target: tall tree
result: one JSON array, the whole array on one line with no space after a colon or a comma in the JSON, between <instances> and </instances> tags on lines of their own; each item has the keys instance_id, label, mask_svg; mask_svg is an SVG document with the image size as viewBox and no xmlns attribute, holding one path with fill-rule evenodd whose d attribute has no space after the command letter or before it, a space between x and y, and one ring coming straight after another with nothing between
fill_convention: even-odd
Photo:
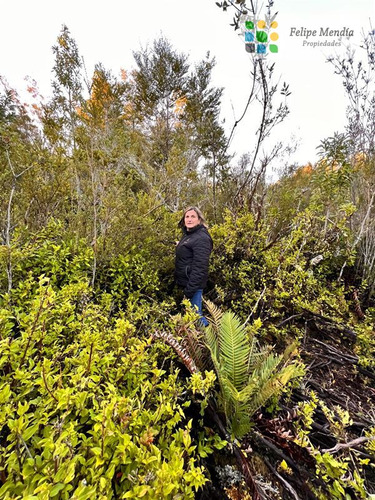
<instances>
[{"instance_id":1,"label":"tall tree","mask_svg":"<svg viewBox=\"0 0 375 500\"><path fill-rule=\"evenodd\" d=\"M176 121L176 116L173 111L177 99L183 95L189 68L186 55L177 53L165 38L155 40L151 49L147 47L133 53L138 68L133 72L134 90L133 100L136 112L142 123L144 132L149 135L152 141L151 160L154 166L158 168L164 166L173 143L173 134Z\"/></svg>"},{"instance_id":2,"label":"tall tree","mask_svg":"<svg viewBox=\"0 0 375 500\"><path fill-rule=\"evenodd\" d=\"M133 94L132 98L134 113L139 127L148 138L147 154L143 158L155 171L163 192L167 197L172 208L176 209L186 196L181 196L183 190L193 192L195 199L202 194L207 197L207 192L197 195L200 190L195 184L198 176L205 172L210 180L205 186L211 188L214 201L219 167L228 160L223 152L226 142L223 128L219 122L220 105L222 90L211 86L211 76L215 61L208 56L192 68L188 62L186 55L177 53L168 41L162 38L155 41L152 47L133 53L138 67L133 73Z\"/></svg>"},{"instance_id":3,"label":"tall tree","mask_svg":"<svg viewBox=\"0 0 375 500\"><path fill-rule=\"evenodd\" d=\"M83 65L76 43L66 25L63 25L61 32L57 39L57 43L52 48L55 58L55 63L53 68L54 78L52 82L53 94L52 100L43 107L43 124L45 137L53 151L58 151L70 159L74 155L76 148L76 138L78 118L77 111L82 104L83 85L81 72ZM71 198L74 199L79 211L82 207L82 192L80 175L74 162L71 162L72 176L71 190L72 190Z\"/></svg>"},{"instance_id":4,"label":"tall tree","mask_svg":"<svg viewBox=\"0 0 375 500\"><path fill-rule=\"evenodd\" d=\"M57 39L57 43L51 48L55 57L55 63L53 68L54 78L52 82L53 96L52 100L45 108L45 116L46 134L52 143L62 144L67 147L68 151L72 152L75 148L77 120L77 108L82 105L83 84L81 72L82 72L83 62L79 54L77 45L66 25L63 25L61 32Z\"/></svg>"}]
</instances>

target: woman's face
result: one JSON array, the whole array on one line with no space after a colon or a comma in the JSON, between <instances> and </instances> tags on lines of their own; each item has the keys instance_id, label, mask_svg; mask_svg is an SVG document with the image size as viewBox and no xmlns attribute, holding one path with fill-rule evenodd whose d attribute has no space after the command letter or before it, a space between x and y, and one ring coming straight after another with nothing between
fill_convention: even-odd
<instances>
[{"instance_id":1,"label":"woman's face","mask_svg":"<svg viewBox=\"0 0 375 500\"><path fill-rule=\"evenodd\" d=\"M186 212L184 218L184 222L187 229L191 229L200 224L200 220L197 213L193 210L190 210Z\"/></svg>"}]
</instances>

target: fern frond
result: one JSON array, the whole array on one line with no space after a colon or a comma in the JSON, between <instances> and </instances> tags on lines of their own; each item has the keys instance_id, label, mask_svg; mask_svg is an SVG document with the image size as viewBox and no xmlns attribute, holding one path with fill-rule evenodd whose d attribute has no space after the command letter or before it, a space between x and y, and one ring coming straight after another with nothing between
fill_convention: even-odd
<instances>
[{"instance_id":1,"label":"fern frond","mask_svg":"<svg viewBox=\"0 0 375 500\"><path fill-rule=\"evenodd\" d=\"M226 400L231 404L238 401L239 399L239 392L233 384L226 376L222 375L221 374L220 384L222 392L224 395Z\"/></svg>"},{"instance_id":2,"label":"fern frond","mask_svg":"<svg viewBox=\"0 0 375 500\"><path fill-rule=\"evenodd\" d=\"M220 360L226 377L232 382L236 389L241 390L247 382L248 375L247 374L248 359L250 351L250 347L244 325L242 325L237 317L229 311L223 314L220 325L219 348L220 346Z\"/></svg>"},{"instance_id":3,"label":"fern frond","mask_svg":"<svg viewBox=\"0 0 375 500\"><path fill-rule=\"evenodd\" d=\"M194 360L196 365L200 371L211 370L213 369L213 364L210 352L205 343L202 332L197 330L187 329L185 334L181 343L182 346L190 356Z\"/></svg>"},{"instance_id":4,"label":"fern frond","mask_svg":"<svg viewBox=\"0 0 375 500\"><path fill-rule=\"evenodd\" d=\"M253 335L252 337L251 335L251 339L249 339L249 343L250 345L248 361L247 366L247 372L250 373L253 369L253 358L256 356L257 352L257 342Z\"/></svg>"},{"instance_id":5,"label":"fern frond","mask_svg":"<svg viewBox=\"0 0 375 500\"><path fill-rule=\"evenodd\" d=\"M250 381L242 390L238 392L238 401L243 403L248 402L255 392L257 391L258 387L258 381L256 380L250 380Z\"/></svg>"},{"instance_id":6,"label":"fern frond","mask_svg":"<svg viewBox=\"0 0 375 500\"><path fill-rule=\"evenodd\" d=\"M229 311L222 313L211 301L205 301L211 316L209 326L204 329L204 342L210 355L220 389L217 396L219 408L225 415L227 428L235 438L242 438L251 428L253 414L272 397L281 393L290 380L303 374L303 365L289 362L296 350L296 343L289 346L282 355L273 354L271 346L264 349L260 348L254 335L249 332L236 315ZM188 352L197 360L196 352L200 352L200 338L186 339Z\"/></svg>"},{"instance_id":7,"label":"fern frond","mask_svg":"<svg viewBox=\"0 0 375 500\"><path fill-rule=\"evenodd\" d=\"M274 375L264 380L263 384L261 384L251 401L250 406L250 411L253 413L265 404L271 397L279 395L290 381L294 378L302 376L304 373L303 365L299 364L288 364L279 371L274 373Z\"/></svg>"},{"instance_id":8,"label":"fern frond","mask_svg":"<svg viewBox=\"0 0 375 500\"><path fill-rule=\"evenodd\" d=\"M208 318L209 321L217 331L220 327L221 319L222 319L223 313L220 308L215 305L214 303L209 300L204 300L204 302L210 315Z\"/></svg>"},{"instance_id":9,"label":"fern frond","mask_svg":"<svg viewBox=\"0 0 375 500\"><path fill-rule=\"evenodd\" d=\"M298 341L296 340L287 346L282 356L282 361L285 362L289 361L292 358L296 355L298 351L297 349L298 345Z\"/></svg>"},{"instance_id":10,"label":"fern frond","mask_svg":"<svg viewBox=\"0 0 375 500\"><path fill-rule=\"evenodd\" d=\"M238 439L240 439L250 431L252 423L250 418L251 414L249 410L249 406L243 404L238 406L235 410L233 414L233 419L232 417L231 421L230 433Z\"/></svg>"},{"instance_id":11,"label":"fern frond","mask_svg":"<svg viewBox=\"0 0 375 500\"><path fill-rule=\"evenodd\" d=\"M289 382L291 380L294 378L302 377L305 373L305 369L303 364L299 363L293 363L285 366L277 376L278 382L282 387L285 387Z\"/></svg>"},{"instance_id":12,"label":"fern frond","mask_svg":"<svg viewBox=\"0 0 375 500\"><path fill-rule=\"evenodd\" d=\"M254 340L255 345L251 356L249 356L248 369L249 374L253 372L258 369L267 358L270 354L272 352L272 348L273 347L269 346L262 348L259 347L258 341Z\"/></svg>"},{"instance_id":13,"label":"fern frond","mask_svg":"<svg viewBox=\"0 0 375 500\"><path fill-rule=\"evenodd\" d=\"M232 386L228 383L225 388L226 390L223 394L223 398L225 401L225 405L223 409L225 408L226 412L229 430L233 436L239 439L249 432L251 425L251 416L250 407L251 395L256 387L251 387L249 386L239 392Z\"/></svg>"},{"instance_id":14,"label":"fern frond","mask_svg":"<svg viewBox=\"0 0 375 500\"><path fill-rule=\"evenodd\" d=\"M218 361L219 353L218 331L211 325L209 325L209 326L205 328L205 341L206 345L210 351L213 358L217 359Z\"/></svg>"},{"instance_id":15,"label":"fern frond","mask_svg":"<svg viewBox=\"0 0 375 500\"><path fill-rule=\"evenodd\" d=\"M252 415L260 408L273 396L279 394L281 388L277 381L276 377L268 379L263 385L259 387L256 393L249 403L249 410Z\"/></svg>"},{"instance_id":16,"label":"fern frond","mask_svg":"<svg viewBox=\"0 0 375 500\"><path fill-rule=\"evenodd\" d=\"M272 353L271 353L264 357L261 363L251 374L251 378L255 378L259 379L259 383L263 385L264 381L271 377L276 373L276 368L280 365L281 357Z\"/></svg>"},{"instance_id":17,"label":"fern frond","mask_svg":"<svg viewBox=\"0 0 375 500\"><path fill-rule=\"evenodd\" d=\"M164 340L164 342L171 346L179 356L181 360L191 373L196 373L199 371L194 361L191 356L187 353L185 349L175 337L171 333L167 332L159 332L157 331L152 333L153 340L157 338Z\"/></svg>"}]
</instances>

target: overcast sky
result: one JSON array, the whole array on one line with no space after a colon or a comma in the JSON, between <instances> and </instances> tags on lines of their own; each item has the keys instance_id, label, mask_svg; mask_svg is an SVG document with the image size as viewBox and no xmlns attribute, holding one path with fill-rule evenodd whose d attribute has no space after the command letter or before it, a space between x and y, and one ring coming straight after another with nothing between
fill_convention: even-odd
<instances>
[{"instance_id":1,"label":"overcast sky","mask_svg":"<svg viewBox=\"0 0 375 500\"><path fill-rule=\"evenodd\" d=\"M51 48L54 44L63 24L67 25L80 50L90 76L96 62L100 62L115 75L119 75L121 68L129 70L134 66L132 52L163 34L169 39L175 48L188 54L192 64L203 58L208 50L216 58L217 64L214 73L214 85L224 87L223 116L228 132L235 119L241 115L246 102L250 81L251 60L245 50L243 39L230 26L232 10L225 14L215 4L215 0L105 0L66 0L62 1L40 0L0 0L1 16L0 43L0 74L6 77L10 85L20 91L26 87L24 79L27 75L36 80L43 95L47 96L51 94L50 84L52 76L53 56ZM316 148L321 140L344 128L346 101L340 78L334 74L333 67L325 61L329 54L343 54L348 40L342 39L340 47L328 48L303 45L304 40L314 42L339 41L338 37L320 36L320 29L347 30L354 32L349 44L360 52L361 29L370 30L370 18L374 24L375 0L275 0L274 11L278 12L278 53L267 55L270 62L275 62L275 76L288 83L292 93L289 99L290 115L274 134L271 143L279 139L285 144L299 142L298 151L288 160L303 164L316 161ZM250 152L254 144L253 117L250 113L239 127L232 145L232 152L239 154ZM315 36L296 36L296 30L318 31ZM259 1L259 12L265 11Z\"/></svg>"}]
</instances>

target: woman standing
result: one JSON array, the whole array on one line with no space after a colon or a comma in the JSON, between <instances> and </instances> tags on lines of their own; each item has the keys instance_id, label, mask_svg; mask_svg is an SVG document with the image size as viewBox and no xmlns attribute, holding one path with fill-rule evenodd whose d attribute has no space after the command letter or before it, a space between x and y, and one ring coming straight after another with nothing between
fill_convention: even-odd
<instances>
[{"instance_id":1,"label":"woman standing","mask_svg":"<svg viewBox=\"0 0 375 500\"><path fill-rule=\"evenodd\" d=\"M205 224L203 216L200 210L196 207L189 207L185 211L183 216L179 224L183 231L183 236L176 246L175 275L176 281L179 286L183 288L184 294L190 301L193 307L196 307L200 316L200 322L207 327L209 323L202 313L202 294L207 282L208 276L209 257L213 247L213 242Z\"/></svg>"}]
</instances>

